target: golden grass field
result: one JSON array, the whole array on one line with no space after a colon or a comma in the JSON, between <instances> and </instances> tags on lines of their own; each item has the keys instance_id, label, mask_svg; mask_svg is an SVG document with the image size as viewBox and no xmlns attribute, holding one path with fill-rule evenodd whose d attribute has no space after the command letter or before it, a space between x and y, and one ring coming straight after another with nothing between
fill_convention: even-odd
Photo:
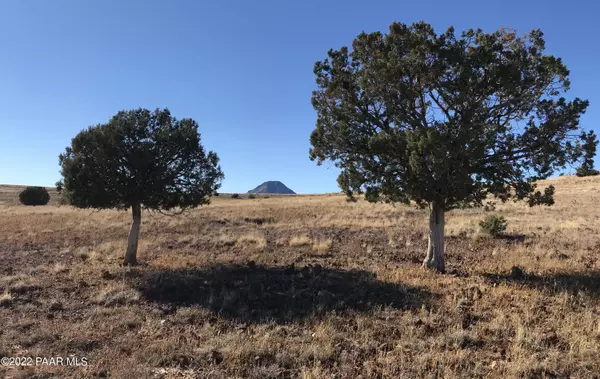
<instances>
[{"instance_id":1,"label":"golden grass field","mask_svg":"<svg viewBox=\"0 0 600 379\"><path fill-rule=\"evenodd\" d=\"M420 268L427 242L427 212L406 206L346 202L342 195L286 196L253 199L231 199L224 194L213 199L212 204L175 218L144 211L138 259L143 263L135 268L120 268L130 224L130 212L77 210L64 206L25 207L17 204L19 187L0 186L0 356L87 357L86 367L0 367L0 376L6 378L378 378L599 378L600 368L600 178L564 177L547 181L557 186L555 206L530 208L523 204L499 204L495 212L506 217L509 227L504 237L495 239L480 234L478 222L489 213L481 209L456 210L446 216L447 275L436 274Z\"/></svg>"}]
</instances>

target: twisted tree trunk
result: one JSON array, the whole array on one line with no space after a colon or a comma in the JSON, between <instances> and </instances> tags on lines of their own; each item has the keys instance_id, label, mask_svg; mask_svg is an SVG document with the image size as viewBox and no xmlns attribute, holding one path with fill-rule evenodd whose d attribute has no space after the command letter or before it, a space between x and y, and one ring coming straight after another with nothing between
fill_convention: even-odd
<instances>
[{"instance_id":1,"label":"twisted tree trunk","mask_svg":"<svg viewBox=\"0 0 600 379\"><path fill-rule=\"evenodd\" d=\"M133 220L128 240L127 250L125 254L124 263L125 266L130 265L135 265L137 262L137 252L141 219L141 204L137 203L132 205L132 216Z\"/></svg>"},{"instance_id":2,"label":"twisted tree trunk","mask_svg":"<svg viewBox=\"0 0 600 379\"><path fill-rule=\"evenodd\" d=\"M440 272L445 272L444 247L444 228L445 224L444 215L444 209L435 202L432 202L430 209L429 232L427 255L423 263L423 267L436 270Z\"/></svg>"}]
</instances>

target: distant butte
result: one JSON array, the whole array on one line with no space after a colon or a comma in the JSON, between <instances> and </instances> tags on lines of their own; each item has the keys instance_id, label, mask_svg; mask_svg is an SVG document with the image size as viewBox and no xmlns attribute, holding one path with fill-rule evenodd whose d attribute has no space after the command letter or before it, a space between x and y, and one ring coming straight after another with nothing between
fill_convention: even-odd
<instances>
[{"instance_id":1,"label":"distant butte","mask_svg":"<svg viewBox=\"0 0 600 379\"><path fill-rule=\"evenodd\" d=\"M267 181L258 186L247 193L260 194L294 194L296 193L279 181Z\"/></svg>"}]
</instances>

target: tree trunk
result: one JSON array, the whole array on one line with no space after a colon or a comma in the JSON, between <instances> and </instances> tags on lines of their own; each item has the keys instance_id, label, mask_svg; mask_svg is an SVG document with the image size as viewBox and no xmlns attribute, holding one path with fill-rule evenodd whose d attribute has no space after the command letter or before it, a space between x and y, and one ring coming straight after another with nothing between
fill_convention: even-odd
<instances>
[{"instance_id":1,"label":"tree trunk","mask_svg":"<svg viewBox=\"0 0 600 379\"><path fill-rule=\"evenodd\" d=\"M133 220L128 240L128 244L126 254L125 253L124 265L135 265L137 262L137 252L141 219L141 205L138 203L132 205L132 216Z\"/></svg>"},{"instance_id":2,"label":"tree trunk","mask_svg":"<svg viewBox=\"0 0 600 379\"><path fill-rule=\"evenodd\" d=\"M423 267L436 270L440 272L445 272L444 249L444 228L445 224L444 219L444 209L434 202L432 202L430 211L429 232L427 255L423 263Z\"/></svg>"}]
</instances>

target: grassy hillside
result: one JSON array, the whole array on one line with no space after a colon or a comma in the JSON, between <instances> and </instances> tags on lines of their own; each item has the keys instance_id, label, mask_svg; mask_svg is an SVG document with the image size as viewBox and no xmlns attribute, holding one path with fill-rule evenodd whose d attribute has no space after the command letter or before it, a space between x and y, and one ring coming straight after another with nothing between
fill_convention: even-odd
<instances>
[{"instance_id":1,"label":"grassy hillside","mask_svg":"<svg viewBox=\"0 0 600 379\"><path fill-rule=\"evenodd\" d=\"M120 267L130 223L129 212L76 210L66 207L28 207L12 204L16 188L0 186L0 325L0 356L75 356L89 358L87 367L0 367L1 377L51 377L96 377L109 374L114 378L235 378L512 377L593 378L600 370L600 214L600 178L562 177L548 181L557 186L556 206L530 208L523 204L499 204L495 213L503 214L509 223L506 235L494 240L479 233L478 222L489 213L479 209L451 211L447 217L447 275L439 275L420 268L427 242L427 212L410 207L348 202L340 195L278 197L234 200L220 195L208 206L179 217L143 213L139 258L144 264L132 269Z\"/></svg>"}]
</instances>

